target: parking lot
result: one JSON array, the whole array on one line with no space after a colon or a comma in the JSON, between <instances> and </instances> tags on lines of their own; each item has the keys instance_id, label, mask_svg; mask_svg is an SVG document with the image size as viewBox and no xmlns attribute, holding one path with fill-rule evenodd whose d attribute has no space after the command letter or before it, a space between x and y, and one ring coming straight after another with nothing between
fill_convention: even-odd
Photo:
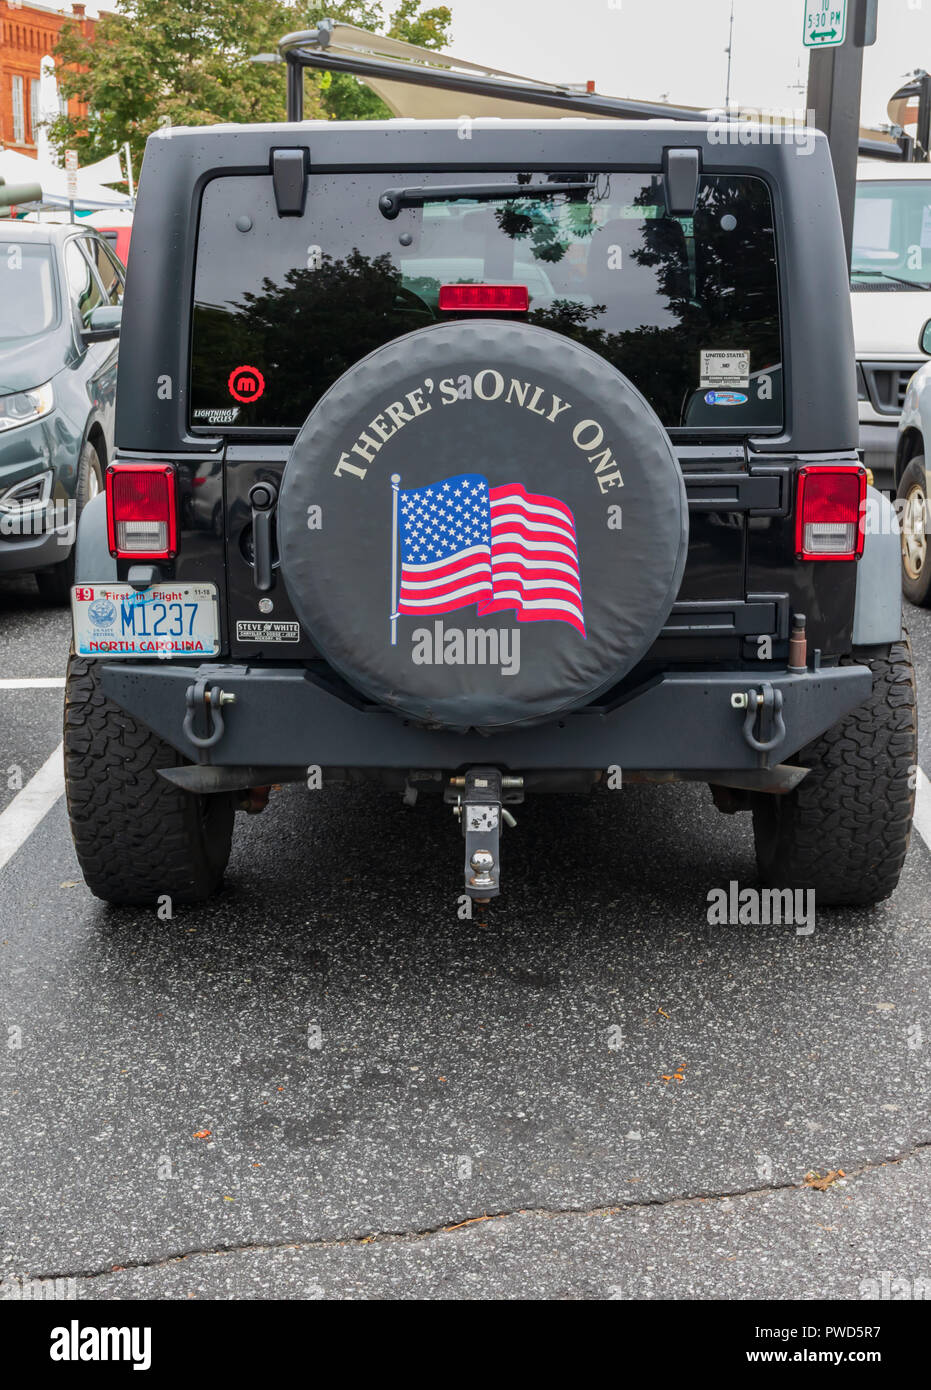
<instances>
[{"instance_id":1,"label":"parking lot","mask_svg":"<svg viewBox=\"0 0 931 1390\"><path fill-rule=\"evenodd\" d=\"M448 811L387 795L283 788L260 817L240 817L224 895L161 921L157 912L108 909L85 890L72 849L57 765L68 614L42 606L25 579L0 586L0 860L0 1015L4 1028L0 1192L3 1290L13 1298L25 1279L73 1279L76 1297L413 1298L445 1297L858 1299L881 1281L931 1279L927 1209L931 1180L931 955L931 819L922 793L907 865L896 896L874 909L819 911L815 929L707 925L709 889L756 882L748 816L719 816L705 787L627 788L612 799L542 798L523 805L504 845L505 894L483 921L457 919L461 837ZM931 686L931 617L908 610L922 694ZM930 735L921 727L922 766L931 771ZM844 1171L821 1191L804 1178Z\"/></svg>"}]
</instances>

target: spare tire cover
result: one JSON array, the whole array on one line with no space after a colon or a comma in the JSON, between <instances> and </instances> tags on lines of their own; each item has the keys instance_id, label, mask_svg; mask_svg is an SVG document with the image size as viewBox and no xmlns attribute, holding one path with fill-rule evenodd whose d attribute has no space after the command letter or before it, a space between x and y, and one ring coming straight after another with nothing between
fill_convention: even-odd
<instances>
[{"instance_id":1,"label":"spare tire cover","mask_svg":"<svg viewBox=\"0 0 931 1390\"><path fill-rule=\"evenodd\" d=\"M624 677L647 652L669 614L684 569L688 521L684 484L669 438L651 407L628 380L595 352L551 331L512 321L484 319L437 324L391 341L351 367L323 396L304 423L286 462L278 508L280 571L296 614L327 661L358 691L403 715L432 726L489 731L541 722L582 705Z\"/></svg>"}]
</instances>

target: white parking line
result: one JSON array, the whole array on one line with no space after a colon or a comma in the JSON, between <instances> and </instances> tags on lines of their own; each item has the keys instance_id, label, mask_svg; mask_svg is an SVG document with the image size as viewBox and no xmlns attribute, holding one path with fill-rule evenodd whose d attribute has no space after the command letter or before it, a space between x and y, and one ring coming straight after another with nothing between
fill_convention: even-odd
<instances>
[{"instance_id":1,"label":"white parking line","mask_svg":"<svg viewBox=\"0 0 931 1390\"><path fill-rule=\"evenodd\" d=\"M0 678L0 689L29 689L52 688L63 688L65 684L65 677L57 677L53 678Z\"/></svg>"},{"instance_id":2,"label":"white parking line","mask_svg":"<svg viewBox=\"0 0 931 1390\"><path fill-rule=\"evenodd\" d=\"M931 849L931 783L920 767L917 771L915 810L914 809L913 827L918 832L928 848Z\"/></svg>"},{"instance_id":3,"label":"white parking line","mask_svg":"<svg viewBox=\"0 0 931 1390\"><path fill-rule=\"evenodd\" d=\"M40 823L47 813L64 792L63 759L63 744L60 743L48 759L0 815L0 871L4 867Z\"/></svg>"}]
</instances>

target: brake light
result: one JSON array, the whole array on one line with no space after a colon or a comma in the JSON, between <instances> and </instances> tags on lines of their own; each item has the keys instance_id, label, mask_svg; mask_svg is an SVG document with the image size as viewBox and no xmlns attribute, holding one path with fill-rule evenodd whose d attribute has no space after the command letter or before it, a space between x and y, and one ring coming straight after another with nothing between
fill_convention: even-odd
<instances>
[{"instance_id":1,"label":"brake light","mask_svg":"<svg viewBox=\"0 0 931 1390\"><path fill-rule=\"evenodd\" d=\"M509 284L444 284L439 288L439 311L493 311L526 312L529 307L528 289L525 285Z\"/></svg>"},{"instance_id":2,"label":"brake light","mask_svg":"<svg viewBox=\"0 0 931 1390\"><path fill-rule=\"evenodd\" d=\"M864 506L867 483L866 471L858 464L803 467L799 470L796 505L796 551L798 559L835 561L856 559L862 554L864 541Z\"/></svg>"},{"instance_id":3,"label":"brake light","mask_svg":"<svg viewBox=\"0 0 931 1390\"><path fill-rule=\"evenodd\" d=\"M108 466L106 482L109 545L112 554L118 558L149 559L169 559L175 555L177 547L177 517L175 471L173 465L151 464L116 464Z\"/></svg>"}]
</instances>

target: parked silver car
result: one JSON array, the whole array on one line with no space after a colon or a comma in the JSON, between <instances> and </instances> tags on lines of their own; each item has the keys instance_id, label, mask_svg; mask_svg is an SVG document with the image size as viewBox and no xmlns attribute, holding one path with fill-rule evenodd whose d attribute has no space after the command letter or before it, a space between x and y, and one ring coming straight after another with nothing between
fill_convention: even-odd
<instances>
[{"instance_id":1,"label":"parked silver car","mask_svg":"<svg viewBox=\"0 0 931 1390\"><path fill-rule=\"evenodd\" d=\"M929 487L926 461L931 455L931 361L916 371L909 381L898 428L896 454L896 472L900 475L896 508L900 516L902 551L902 578L904 595L914 604L931 607L931 566L928 541ZM919 339L921 351L931 351L931 318L925 324Z\"/></svg>"}]
</instances>

